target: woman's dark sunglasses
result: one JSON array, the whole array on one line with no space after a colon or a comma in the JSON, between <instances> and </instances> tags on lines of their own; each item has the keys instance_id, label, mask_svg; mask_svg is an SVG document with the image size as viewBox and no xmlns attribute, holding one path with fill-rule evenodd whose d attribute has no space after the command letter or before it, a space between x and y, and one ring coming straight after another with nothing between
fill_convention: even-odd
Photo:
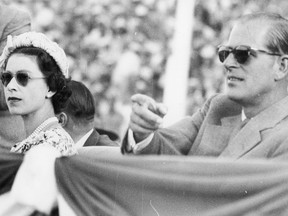
<instances>
[{"instance_id":1,"label":"woman's dark sunglasses","mask_svg":"<svg viewBox=\"0 0 288 216\"><path fill-rule=\"evenodd\" d=\"M281 54L277 53L270 52L268 51L251 48L250 46L242 45L235 47L234 48L226 46L219 46L218 49L218 54L220 62L222 62L222 64L229 55L231 52L233 55L233 56L239 64L245 64L251 55L254 56L256 56L256 52L259 52L270 55L281 56Z\"/></svg>"},{"instance_id":2,"label":"woman's dark sunglasses","mask_svg":"<svg viewBox=\"0 0 288 216\"><path fill-rule=\"evenodd\" d=\"M14 76L11 72L3 72L1 75L1 80L4 86L7 87L7 86L13 78L14 77L15 77L18 84L25 87L28 83L29 79L45 79L45 77L33 77L33 78L29 76L27 72L22 72L18 71Z\"/></svg>"}]
</instances>

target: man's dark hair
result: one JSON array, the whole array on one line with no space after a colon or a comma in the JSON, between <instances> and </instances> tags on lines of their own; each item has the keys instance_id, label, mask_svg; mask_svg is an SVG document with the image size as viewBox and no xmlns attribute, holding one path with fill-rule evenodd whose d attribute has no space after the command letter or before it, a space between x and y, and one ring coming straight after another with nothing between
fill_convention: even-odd
<instances>
[{"instance_id":1,"label":"man's dark hair","mask_svg":"<svg viewBox=\"0 0 288 216\"><path fill-rule=\"evenodd\" d=\"M64 112L79 123L83 122L92 121L94 120L95 111L94 100L93 96L89 89L82 83L77 81L72 80L68 83L68 87L72 90L72 94L69 98L67 102L66 107L61 111Z\"/></svg>"},{"instance_id":2,"label":"man's dark hair","mask_svg":"<svg viewBox=\"0 0 288 216\"><path fill-rule=\"evenodd\" d=\"M270 27L267 29L266 40L266 46L268 50L272 52L284 54L288 54L288 20L279 14L275 13L264 12L260 12L258 13L248 14L240 18L240 23L244 23L252 21L261 21L265 23L265 25L267 25Z\"/></svg>"}]
</instances>

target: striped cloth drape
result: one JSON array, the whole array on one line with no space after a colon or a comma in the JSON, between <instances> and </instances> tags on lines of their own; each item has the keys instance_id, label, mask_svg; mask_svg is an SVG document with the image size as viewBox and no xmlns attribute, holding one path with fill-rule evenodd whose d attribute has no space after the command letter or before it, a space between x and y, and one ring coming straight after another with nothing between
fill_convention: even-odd
<instances>
[{"instance_id":1,"label":"striped cloth drape","mask_svg":"<svg viewBox=\"0 0 288 216\"><path fill-rule=\"evenodd\" d=\"M81 154L72 158L57 158L55 167L59 190L74 211L79 215L88 216L96 215L147 216L158 215L171 216L212 215L216 216L251 215L288 215L288 164L284 162L274 162L266 160L256 160L234 161L227 159L203 158L176 156L123 156L115 154L114 150L100 151L96 149L84 149Z\"/></svg>"},{"instance_id":2,"label":"striped cloth drape","mask_svg":"<svg viewBox=\"0 0 288 216\"><path fill-rule=\"evenodd\" d=\"M151 216L156 215L172 216L179 215L183 216L204 215L222 216L245 215L288 215L288 166L286 162L263 160L244 160L234 161L226 159L174 156L124 156L119 153L119 148L103 147L89 147L81 149L77 156L57 158L54 166L56 177L57 187L60 193L69 206L77 216L93 216L97 215L104 216ZM2 195L10 189L16 174L23 159L23 155L7 153L0 153L0 190Z\"/></svg>"}]
</instances>

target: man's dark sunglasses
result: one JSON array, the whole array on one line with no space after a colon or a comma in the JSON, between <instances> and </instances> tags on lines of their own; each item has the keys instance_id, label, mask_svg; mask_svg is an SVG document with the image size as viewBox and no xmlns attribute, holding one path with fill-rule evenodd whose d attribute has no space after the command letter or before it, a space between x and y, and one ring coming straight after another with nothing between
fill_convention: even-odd
<instances>
[{"instance_id":1,"label":"man's dark sunglasses","mask_svg":"<svg viewBox=\"0 0 288 216\"><path fill-rule=\"evenodd\" d=\"M259 52L270 55L281 56L281 54L279 53L275 53L263 50L256 49L249 46L243 45L237 46L233 48L228 46L222 46L222 45L218 47L218 54L220 62L222 62L222 64L229 55L231 52L233 55L233 56L239 64L245 64L247 61L250 55L255 56L256 56L256 52Z\"/></svg>"},{"instance_id":2,"label":"man's dark sunglasses","mask_svg":"<svg viewBox=\"0 0 288 216\"><path fill-rule=\"evenodd\" d=\"M7 86L13 78L14 77L15 77L18 84L25 87L28 83L29 79L45 79L45 77L33 77L33 78L29 76L27 72L18 71L14 76L11 72L5 72L1 73L1 80L4 86L7 87Z\"/></svg>"}]
</instances>

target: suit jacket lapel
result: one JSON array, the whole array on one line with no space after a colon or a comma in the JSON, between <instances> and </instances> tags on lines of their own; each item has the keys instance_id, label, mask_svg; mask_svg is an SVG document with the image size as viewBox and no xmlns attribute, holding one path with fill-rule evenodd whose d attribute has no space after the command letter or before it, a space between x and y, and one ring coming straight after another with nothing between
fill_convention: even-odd
<instances>
[{"instance_id":1,"label":"suit jacket lapel","mask_svg":"<svg viewBox=\"0 0 288 216\"><path fill-rule=\"evenodd\" d=\"M235 137L231 139L226 149L222 152L221 156L227 156L235 158L238 158L244 155L261 142L261 131L269 128L273 128L276 124L284 118L288 116L288 97L287 97L263 111L249 121L238 133Z\"/></svg>"},{"instance_id":2,"label":"suit jacket lapel","mask_svg":"<svg viewBox=\"0 0 288 216\"><path fill-rule=\"evenodd\" d=\"M258 127L258 123L254 122L255 123L251 122L254 120L250 120L234 137L232 137L226 149L222 152L221 156L228 156L233 158L237 158L241 156L251 149L252 148L258 143L261 141L260 132L260 128Z\"/></svg>"},{"instance_id":3,"label":"suit jacket lapel","mask_svg":"<svg viewBox=\"0 0 288 216\"><path fill-rule=\"evenodd\" d=\"M241 121L241 115L237 115L231 116L220 119L221 123L217 125L212 123L208 124L209 123L206 124L205 129L202 133L201 138L199 145L194 145L191 149L189 153L191 155L198 155L196 156L202 155L219 156L227 146L229 142L230 136L232 131L235 126L235 123Z\"/></svg>"}]
</instances>

